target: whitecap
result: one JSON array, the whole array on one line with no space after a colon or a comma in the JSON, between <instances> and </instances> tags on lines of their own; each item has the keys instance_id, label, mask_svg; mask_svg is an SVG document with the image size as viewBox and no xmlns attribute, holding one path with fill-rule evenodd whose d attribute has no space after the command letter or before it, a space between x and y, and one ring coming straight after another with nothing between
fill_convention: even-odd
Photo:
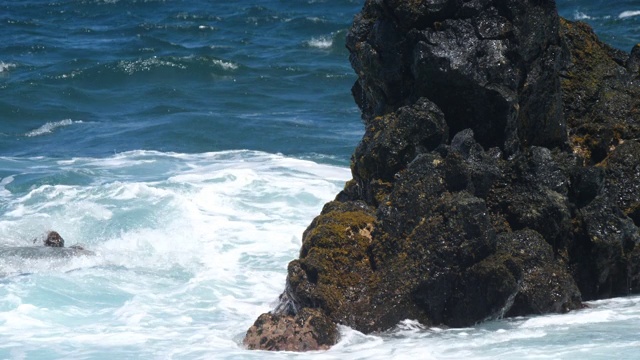
<instances>
[{"instance_id":1,"label":"whitecap","mask_svg":"<svg viewBox=\"0 0 640 360\"><path fill-rule=\"evenodd\" d=\"M0 178L0 196L8 196L12 195L10 191L6 189L6 186L14 181L14 176L10 175L3 178Z\"/></svg>"},{"instance_id":2,"label":"whitecap","mask_svg":"<svg viewBox=\"0 0 640 360\"><path fill-rule=\"evenodd\" d=\"M10 63L5 63L0 61L0 73L7 71L10 69L15 67L17 65Z\"/></svg>"},{"instance_id":3,"label":"whitecap","mask_svg":"<svg viewBox=\"0 0 640 360\"><path fill-rule=\"evenodd\" d=\"M333 40L331 36L325 36L321 37L315 37L308 41L307 40L307 45L311 47L322 49L326 49L330 48L333 44Z\"/></svg>"},{"instance_id":4,"label":"whitecap","mask_svg":"<svg viewBox=\"0 0 640 360\"><path fill-rule=\"evenodd\" d=\"M621 19L630 17L639 16L640 14L640 10L636 10L632 11L625 11L621 13L620 13L618 17Z\"/></svg>"},{"instance_id":5,"label":"whitecap","mask_svg":"<svg viewBox=\"0 0 640 360\"><path fill-rule=\"evenodd\" d=\"M397 330L400 331L406 331L410 332L423 331L426 329L424 325L419 322L419 321L411 319L407 319L405 320L400 322L397 326Z\"/></svg>"},{"instance_id":6,"label":"whitecap","mask_svg":"<svg viewBox=\"0 0 640 360\"><path fill-rule=\"evenodd\" d=\"M70 126L70 125L84 123L81 121L74 121L70 119L61 120L56 122L48 122L40 127L36 129L30 131L25 134L25 136L30 137L34 137L44 135L51 133L56 129L61 127Z\"/></svg>"},{"instance_id":7,"label":"whitecap","mask_svg":"<svg viewBox=\"0 0 640 360\"><path fill-rule=\"evenodd\" d=\"M215 60L212 60L213 64L214 64L221 67L224 70L236 70L238 67L238 65L231 62L221 60L217 59L213 59Z\"/></svg>"},{"instance_id":8,"label":"whitecap","mask_svg":"<svg viewBox=\"0 0 640 360\"><path fill-rule=\"evenodd\" d=\"M574 20L587 20L592 19L592 17L580 11L576 10L574 13Z\"/></svg>"},{"instance_id":9,"label":"whitecap","mask_svg":"<svg viewBox=\"0 0 640 360\"><path fill-rule=\"evenodd\" d=\"M526 320L521 326L523 328L540 328L549 327L570 326L584 324L607 323L616 319L617 315L613 310L584 310L566 314L557 314L535 317Z\"/></svg>"}]
</instances>

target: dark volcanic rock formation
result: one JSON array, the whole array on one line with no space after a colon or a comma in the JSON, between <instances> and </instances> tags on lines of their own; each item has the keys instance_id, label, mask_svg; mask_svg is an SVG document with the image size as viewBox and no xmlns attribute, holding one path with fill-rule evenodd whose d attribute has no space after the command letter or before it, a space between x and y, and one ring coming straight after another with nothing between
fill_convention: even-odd
<instances>
[{"instance_id":1,"label":"dark volcanic rock formation","mask_svg":"<svg viewBox=\"0 0 640 360\"><path fill-rule=\"evenodd\" d=\"M352 179L305 231L299 259L290 262L286 287L274 316L264 314L247 334L246 343L251 343L268 316L276 322L313 309L327 317L332 324L344 324L364 332L387 330L408 317L429 325L463 326L498 317L569 311L580 307L582 301L640 292L640 86L640 44L629 55L601 43L587 25L559 19L553 0L369 0L355 19L346 41L358 80L351 91L363 114L366 131L352 158ZM323 323L319 330L334 340L335 327Z\"/></svg>"}]
</instances>

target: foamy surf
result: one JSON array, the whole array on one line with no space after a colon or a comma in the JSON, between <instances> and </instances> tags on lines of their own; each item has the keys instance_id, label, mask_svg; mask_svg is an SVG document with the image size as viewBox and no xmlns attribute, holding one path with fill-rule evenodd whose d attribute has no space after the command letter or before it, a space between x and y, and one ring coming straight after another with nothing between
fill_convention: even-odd
<instances>
[{"instance_id":1,"label":"foamy surf","mask_svg":"<svg viewBox=\"0 0 640 360\"><path fill-rule=\"evenodd\" d=\"M149 151L134 151L105 158L78 158L65 160L39 159L39 168L51 173L71 173L80 169L94 173L95 182L87 185L43 185L26 188L17 185L25 180L32 160L10 159L15 174L0 180L5 201L0 209L0 238L3 246L29 246L33 237L48 229L55 229L62 234L67 244L82 243L97 254L69 259L37 258L22 261L14 256L2 262L0 286L0 339L0 358L28 357L65 358L112 356L126 358L133 355L152 358L160 351L181 358L210 358L221 349L233 352L241 350L236 337L244 331L258 314L270 308L282 289L286 274L286 264L297 255L303 230L326 202L340 190L349 175L349 169L264 153L247 151L231 151L190 155ZM52 351L52 344L65 344Z\"/></svg>"},{"instance_id":2,"label":"foamy surf","mask_svg":"<svg viewBox=\"0 0 640 360\"><path fill-rule=\"evenodd\" d=\"M333 40L332 36L327 35L329 36L315 37L307 41L307 45L313 48L322 49L330 49L333 44Z\"/></svg>"}]
</instances>

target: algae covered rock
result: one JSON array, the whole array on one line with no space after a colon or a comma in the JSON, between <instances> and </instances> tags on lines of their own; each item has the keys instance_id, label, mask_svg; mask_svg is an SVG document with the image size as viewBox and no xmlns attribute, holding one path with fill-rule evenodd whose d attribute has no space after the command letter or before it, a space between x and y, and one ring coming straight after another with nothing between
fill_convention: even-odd
<instances>
[{"instance_id":1,"label":"algae covered rock","mask_svg":"<svg viewBox=\"0 0 640 360\"><path fill-rule=\"evenodd\" d=\"M640 98L640 89L638 82L640 75L638 68L640 56L640 47L636 45L630 55L600 42L589 26L583 23L575 23L562 20L561 33L570 54L570 60L561 72L561 83L563 94L564 112L569 128L570 143L576 153L580 153L588 164L595 164L605 159L611 150L626 139L636 139L640 137L640 107L638 103Z\"/></svg>"},{"instance_id":2,"label":"algae covered rock","mask_svg":"<svg viewBox=\"0 0 640 360\"><path fill-rule=\"evenodd\" d=\"M553 1L450 1L367 1L363 12L355 18L353 27L347 38L347 46L351 52L350 60L359 78L353 90L356 101L362 110L365 122L403 106L413 104L419 97L426 97L437 105L445 115L452 135L466 128L473 129L479 142L488 147L497 146L513 154L523 145L558 146L566 141L566 131L561 99L559 74L563 63L562 41L559 32L559 18Z\"/></svg>"},{"instance_id":3,"label":"algae covered rock","mask_svg":"<svg viewBox=\"0 0 640 360\"><path fill-rule=\"evenodd\" d=\"M601 43L587 25L559 19L553 0L427 0L423 1L369 0L355 19L346 41L358 79L351 92L362 113L366 133L352 156L352 179L305 231L299 258L289 264L287 281L278 307L251 328L254 333L276 322L287 329L295 317L312 310L333 324L343 324L366 333L388 330L404 319L415 319L426 325L468 326L488 319L546 313L561 313L581 308L583 301L640 292L640 82L640 45L627 54ZM317 327L330 339L338 340L332 327Z\"/></svg>"},{"instance_id":4,"label":"algae covered rock","mask_svg":"<svg viewBox=\"0 0 640 360\"><path fill-rule=\"evenodd\" d=\"M321 308L330 318L339 323L358 323L367 319L359 314L367 312L370 302L370 288L379 281L373 271L370 256L367 250L371 247L375 216L371 208L362 202L333 202L325 205L322 214L315 219L303 235L303 243L299 259L291 262L288 268L286 302L292 305L286 312L295 313L297 309L308 307L313 308Z\"/></svg>"}]
</instances>

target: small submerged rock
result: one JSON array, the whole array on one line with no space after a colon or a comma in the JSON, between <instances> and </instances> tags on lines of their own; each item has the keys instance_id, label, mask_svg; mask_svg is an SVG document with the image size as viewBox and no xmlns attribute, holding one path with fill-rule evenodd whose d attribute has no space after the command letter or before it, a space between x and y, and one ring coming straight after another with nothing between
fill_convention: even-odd
<instances>
[{"instance_id":1,"label":"small submerged rock","mask_svg":"<svg viewBox=\"0 0 640 360\"><path fill-rule=\"evenodd\" d=\"M67 264L73 258L84 256L93 256L97 255L93 251L87 250L82 245L73 245L69 247L64 247L64 240L60 234L54 231L49 231L33 240L34 246L0 246L0 279L12 275L27 275L31 273L36 269L42 270L42 266L50 266L54 264Z\"/></svg>"}]
</instances>

